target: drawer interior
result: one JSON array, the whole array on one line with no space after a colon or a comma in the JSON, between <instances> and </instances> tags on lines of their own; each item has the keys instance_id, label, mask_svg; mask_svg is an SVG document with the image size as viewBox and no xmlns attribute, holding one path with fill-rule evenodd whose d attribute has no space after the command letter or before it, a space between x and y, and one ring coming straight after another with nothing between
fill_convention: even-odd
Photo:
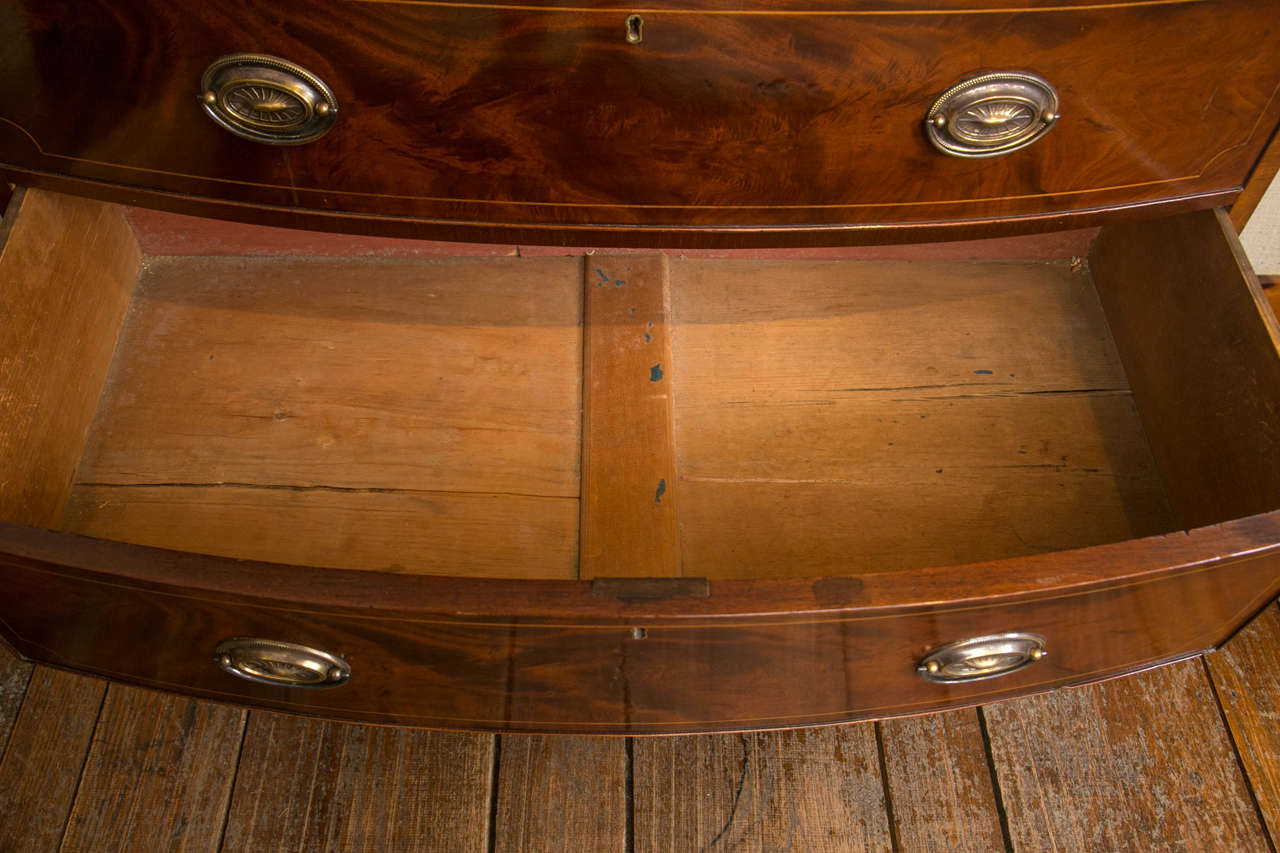
<instances>
[{"instance_id":1,"label":"drawer interior","mask_svg":"<svg viewBox=\"0 0 1280 853\"><path fill-rule=\"evenodd\" d=\"M798 261L692 260L672 263L676 445L680 481L684 565L694 575L813 575L959 564L1091 545L1160 533L1177 527L1086 263L1063 258L1022 260Z\"/></svg>"},{"instance_id":2,"label":"drawer interior","mask_svg":"<svg viewBox=\"0 0 1280 853\"><path fill-rule=\"evenodd\" d=\"M626 490L649 470L673 470L643 496L672 523L673 543L662 559L598 574L758 577L845 574L995 560L1164 533L1280 507L1273 472L1239 481L1252 453L1274 439L1275 423L1243 424L1244 412L1276 415L1275 324L1244 279L1202 282L1209 300L1229 314L1206 339L1175 346L1176 330L1204 312L1112 281L1125 267L1101 237L1093 257L903 260L615 256L555 257L329 257L144 254L119 208L32 190L6 218L5 299L26 299L29 332L4 339L10 375L36 377L29 399L0 401L6 415L4 520L164 548L297 564L429 574L572 579L583 575L584 523L605 534L639 524L626 500L588 490ZM1216 421L1179 426L1163 413L1196 403L1195 365L1211 364L1226 383ZM649 445L628 434L627 417L654 408L670 422L670 441ZM592 290L637 288L647 277L658 295L602 309ZM606 396L591 382L630 362L646 365L646 375ZM615 324L614 346L591 345L594 324ZM1151 375L1153 359L1175 377L1168 389ZM1233 379L1241 369L1254 378L1250 389ZM1211 496L1247 491L1234 504Z\"/></svg>"},{"instance_id":3,"label":"drawer interior","mask_svg":"<svg viewBox=\"0 0 1280 853\"><path fill-rule=\"evenodd\" d=\"M572 259L447 261L205 257L164 257L144 261L66 509L65 529L89 535L194 551L315 565L504 576L573 577L577 544L581 275Z\"/></svg>"}]
</instances>

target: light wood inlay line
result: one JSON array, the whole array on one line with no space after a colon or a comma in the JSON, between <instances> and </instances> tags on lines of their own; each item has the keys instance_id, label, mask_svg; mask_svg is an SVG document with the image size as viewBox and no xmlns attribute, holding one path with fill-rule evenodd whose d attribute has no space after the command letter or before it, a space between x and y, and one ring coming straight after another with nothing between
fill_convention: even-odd
<instances>
[{"instance_id":1,"label":"light wood inlay line","mask_svg":"<svg viewBox=\"0 0 1280 853\"><path fill-rule=\"evenodd\" d=\"M443 0L345 0L345 2L375 5L400 5L509 11L550 12L585 14L652 14L772 17L858 17L883 16L961 15L1045 13L1101 10L1121 8L1191 4L1205 2L1210 0L1147 0L1143 2L1127 2L1035 7L944 9L878 10L723 10L689 9L655 7L651 8L618 7L614 8L447 2Z\"/></svg>"},{"instance_id":2,"label":"light wood inlay line","mask_svg":"<svg viewBox=\"0 0 1280 853\"><path fill-rule=\"evenodd\" d=\"M1176 663L1199 655L1211 645L1205 640L1202 651L1174 657L1148 658L1124 665L1079 672L1076 680L1064 685L1061 679L1042 680L1000 690L993 690L966 696L962 705L942 705L939 701L899 702L804 714L800 721L795 715L778 715L681 720L680 726L692 730L711 726L719 730L814 727L872 720L883 713L885 719L936 711L951 711L1064 687L1071 687L1134 673L1148 668ZM456 725L461 732L477 726L556 734L566 729L618 729L618 722L556 720L552 723L538 720L479 718L440 715L367 713L358 709L342 708L343 718L353 722L387 723L451 728ZM333 714L332 706L296 700L286 702L255 698L255 704L266 709L297 713L298 709L315 709L302 713ZM190 684L151 679L139 685L147 689L192 695ZM194 699L213 699L231 704L244 703L244 696L233 692L200 688ZM631 721L630 735L670 734L670 724ZM85 670L89 676L138 682L136 675L103 669Z\"/></svg>"},{"instance_id":3,"label":"light wood inlay line","mask_svg":"<svg viewBox=\"0 0 1280 853\"><path fill-rule=\"evenodd\" d=\"M1013 601L949 608L945 612L950 614L1010 607L1019 608L1030 604L1104 593L1170 581L1210 571L1219 571L1229 565L1265 558L1275 553L1277 548L1268 548L1252 554L1195 566L1182 571L1163 573L1158 576L1128 583L1108 584L1104 583L1067 593L1044 596L1029 595ZM646 622L647 627L664 630L751 627L778 625L804 626L831 623L846 623L919 617L919 608L931 606L926 604L905 604L899 612L861 617L814 619L762 619L743 622L733 622L726 618L707 617L706 621ZM307 608L292 608L268 605L243 605L248 609L307 615L336 616L346 620L360 620L460 627L512 627L512 622L479 621L372 616ZM521 629L578 630L618 631L619 627L632 623L634 619L619 618L615 623L531 622L519 620ZM135 590L147 589L148 594L180 599L224 604L222 599L165 592L129 584L104 582L95 580L95 584L112 588ZM9 565L19 569L58 576L66 576L59 572L16 563L8 563L0 554L0 568ZM1258 608L1262 599L1274 596L1270 591L1260 594L1257 601L1241 611L1240 621L1245 613ZM12 629L6 628L12 636L26 639Z\"/></svg>"},{"instance_id":4,"label":"light wood inlay line","mask_svg":"<svg viewBox=\"0 0 1280 853\"><path fill-rule=\"evenodd\" d=\"M295 193L319 193L324 195L461 204L521 207L651 210L830 210L935 206L992 203L1091 194L1198 180L1213 161L1238 146L1234 145L1215 153L1198 173L1151 181L1110 186L996 197L918 201L799 205L699 205L596 203L479 199L354 192L328 188L313 188L235 180L75 157L45 150L28 130L13 120L0 116L0 121L14 127L26 136L43 156L102 167L224 184L288 191ZM587 230L608 230L618 227L613 225L574 224L572 228ZM564 228L561 224L521 223L521 227ZM670 226L641 225L627 228L643 230ZM406 218L414 221L451 222L456 220ZM348 217L352 214L335 214L318 209L315 214ZM482 225L509 224L496 222L473 222L469 224ZM779 230L786 230L789 226L779 226ZM1188 0L1188 2L1202 2L1206 0ZM395 219L402 217L381 217Z\"/></svg>"}]
</instances>

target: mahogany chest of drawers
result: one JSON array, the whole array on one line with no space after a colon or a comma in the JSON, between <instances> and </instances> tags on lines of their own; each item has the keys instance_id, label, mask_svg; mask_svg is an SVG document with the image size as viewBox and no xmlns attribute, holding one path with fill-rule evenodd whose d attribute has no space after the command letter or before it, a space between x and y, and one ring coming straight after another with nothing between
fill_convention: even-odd
<instances>
[{"instance_id":1,"label":"mahogany chest of drawers","mask_svg":"<svg viewBox=\"0 0 1280 853\"><path fill-rule=\"evenodd\" d=\"M0 291L0 631L26 657L208 698L364 721L489 730L662 733L831 723L956 707L1130 672L1214 647L1280 590L1280 334L1223 210L1249 178L1280 121L1280 8L1274 0L1188 0L1103 4L866 0L646 6L401 2L10 2L0 16L0 170L19 188L4 220Z\"/></svg>"}]
</instances>

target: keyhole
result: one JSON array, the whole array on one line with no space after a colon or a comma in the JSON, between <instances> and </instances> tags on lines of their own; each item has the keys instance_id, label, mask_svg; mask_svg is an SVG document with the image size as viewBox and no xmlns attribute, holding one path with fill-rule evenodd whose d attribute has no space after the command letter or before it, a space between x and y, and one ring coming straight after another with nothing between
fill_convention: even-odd
<instances>
[{"instance_id":1,"label":"keyhole","mask_svg":"<svg viewBox=\"0 0 1280 853\"><path fill-rule=\"evenodd\" d=\"M632 14L626 18L626 41L631 44L639 44L643 38L643 18L637 14Z\"/></svg>"}]
</instances>

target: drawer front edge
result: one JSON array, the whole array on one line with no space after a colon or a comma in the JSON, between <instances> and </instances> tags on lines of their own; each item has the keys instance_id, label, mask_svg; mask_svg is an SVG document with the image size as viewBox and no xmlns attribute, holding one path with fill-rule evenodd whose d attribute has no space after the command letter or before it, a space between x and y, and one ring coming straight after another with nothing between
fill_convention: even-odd
<instances>
[{"instance_id":1,"label":"drawer front edge","mask_svg":"<svg viewBox=\"0 0 1280 853\"><path fill-rule=\"evenodd\" d=\"M427 612L327 608L276 601L231 600L195 589L117 580L9 555L0 561L2 628L19 652L36 660L138 684L222 701L343 719L449 729L631 734L757 729L842 722L961 707L1105 678L1204 650L1221 642L1280 590L1280 552L1270 549L1055 594L888 609L854 608L831 612L684 619L617 615L599 619L455 618ZM338 654L352 667L350 682L330 690L255 685L220 671L213 650L224 639L245 636L288 641ZM1032 632L1048 638L1048 657L1005 677L960 685L929 684L914 673L915 662L934 648L959 639L1009 631Z\"/></svg>"}]
</instances>

